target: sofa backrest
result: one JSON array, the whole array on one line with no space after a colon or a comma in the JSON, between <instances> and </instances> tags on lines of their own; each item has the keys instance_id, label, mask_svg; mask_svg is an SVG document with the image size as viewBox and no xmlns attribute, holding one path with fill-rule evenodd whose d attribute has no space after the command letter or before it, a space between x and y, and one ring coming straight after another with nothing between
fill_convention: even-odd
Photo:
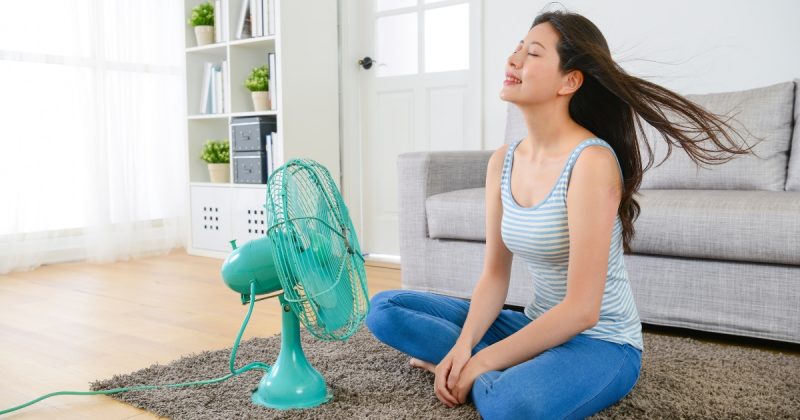
<instances>
[{"instance_id":1,"label":"sofa backrest","mask_svg":"<svg viewBox=\"0 0 800 420\"><path fill-rule=\"evenodd\" d=\"M709 111L727 118L734 117L727 122L736 129L748 145L757 144L753 148L754 154L740 155L725 164L705 164L698 166L682 148L674 147L668 159L658 166L666 156L667 146L666 141L660 133L641 119L646 136L654 152L654 164L643 176L641 189L677 189L758 190L784 191L786 181L788 154L791 141L794 97L794 82L790 81L752 89L719 93L683 95L688 99ZM648 157L644 140L640 138L640 147L643 164ZM687 123L668 112L667 116L672 122ZM710 141L704 141L699 145L714 149L714 144ZM741 144L742 140L735 134L728 132L734 141ZM694 134L691 138L706 139L706 134Z\"/></svg>"},{"instance_id":2,"label":"sofa backrest","mask_svg":"<svg viewBox=\"0 0 800 420\"><path fill-rule=\"evenodd\" d=\"M795 85L793 134L790 150L786 188L787 191L800 191L800 78L794 78Z\"/></svg>"},{"instance_id":3,"label":"sofa backrest","mask_svg":"<svg viewBox=\"0 0 800 420\"><path fill-rule=\"evenodd\" d=\"M757 155L738 156L725 164L697 166L681 148L673 147L669 158L656 168L666 155L666 140L657 130L642 120L642 126L654 152L654 164L643 176L641 189L731 189L784 191L784 189L800 191L800 130L796 129L799 109L794 103L800 99L800 88L794 89L800 78L795 80L758 88L738 91L706 94L687 94L686 98L714 113L733 117L729 122L744 138L748 146L757 143L756 137L765 139L752 149ZM526 136L527 130L521 111L512 103L508 103L504 142L509 144ZM799 159L789 160L789 153L792 142L796 145L791 152ZM644 166L647 156L643 143L640 147ZM734 141L742 143L738 136L731 134ZM789 167L787 180L787 161Z\"/></svg>"},{"instance_id":4,"label":"sofa backrest","mask_svg":"<svg viewBox=\"0 0 800 420\"><path fill-rule=\"evenodd\" d=\"M505 144L510 144L527 136L527 128L522 113L517 106L510 102L507 102L507 114L505 132L504 140Z\"/></svg>"}]
</instances>

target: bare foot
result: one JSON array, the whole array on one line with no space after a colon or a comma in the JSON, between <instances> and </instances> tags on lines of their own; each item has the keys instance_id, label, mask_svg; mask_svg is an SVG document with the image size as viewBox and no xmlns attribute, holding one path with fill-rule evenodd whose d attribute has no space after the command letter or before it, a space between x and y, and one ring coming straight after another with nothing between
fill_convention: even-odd
<instances>
[{"instance_id":1,"label":"bare foot","mask_svg":"<svg viewBox=\"0 0 800 420\"><path fill-rule=\"evenodd\" d=\"M435 365L429 362L426 362L416 358L410 358L409 363L411 366L417 368L426 370L432 373L435 373Z\"/></svg>"}]
</instances>

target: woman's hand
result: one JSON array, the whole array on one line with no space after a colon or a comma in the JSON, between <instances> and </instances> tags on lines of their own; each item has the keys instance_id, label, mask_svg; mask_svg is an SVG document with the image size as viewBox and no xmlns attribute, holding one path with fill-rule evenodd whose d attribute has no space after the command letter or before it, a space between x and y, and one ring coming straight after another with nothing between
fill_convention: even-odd
<instances>
[{"instance_id":1,"label":"woman's hand","mask_svg":"<svg viewBox=\"0 0 800 420\"><path fill-rule=\"evenodd\" d=\"M452 408L461 403L455 395L453 395L452 390L458 382L462 370L471 357L471 350L469 343L458 340L450 351L435 368L434 390L437 398L450 408Z\"/></svg>"},{"instance_id":2,"label":"woman's hand","mask_svg":"<svg viewBox=\"0 0 800 420\"><path fill-rule=\"evenodd\" d=\"M488 370L481 364L481 362L477 352L476 355L472 356L460 373L459 377L455 386L449 388L451 395L455 397L459 404L465 403L472 389L474 383L478 376L479 376Z\"/></svg>"}]
</instances>

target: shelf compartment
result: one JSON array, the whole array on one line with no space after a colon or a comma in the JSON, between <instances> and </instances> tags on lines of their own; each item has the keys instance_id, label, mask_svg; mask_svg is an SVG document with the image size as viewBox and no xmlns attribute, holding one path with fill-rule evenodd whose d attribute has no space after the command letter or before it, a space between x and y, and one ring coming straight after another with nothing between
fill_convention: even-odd
<instances>
[{"instance_id":1,"label":"shelf compartment","mask_svg":"<svg viewBox=\"0 0 800 420\"><path fill-rule=\"evenodd\" d=\"M254 42L230 47L230 77L231 93L230 91L231 109L233 114L254 112L251 93L244 85L253 68L268 64L268 52L275 52L274 48L275 42ZM268 88L273 89L273 85Z\"/></svg>"},{"instance_id":2,"label":"shelf compartment","mask_svg":"<svg viewBox=\"0 0 800 420\"><path fill-rule=\"evenodd\" d=\"M213 49L187 54L186 59L186 76L187 110L191 116L224 116L224 113L210 114L201 113L201 100L203 92L203 80L206 62L221 63L226 60L226 49ZM229 86L225 85L223 91L229 89Z\"/></svg>"},{"instance_id":3,"label":"shelf compartment","mask_svg":"<svg viewBox=\"0 0 800 420\"><path fill-rule=\"evenodd\" d=\"M190 182L210 182L207 163L200 158L204 144L208 140L219 140L226 139L230 142L229 120L226 118L216 118L212 119L190 119L187 126L188 132L188 139Z\"/></svg>"}]
</instances>

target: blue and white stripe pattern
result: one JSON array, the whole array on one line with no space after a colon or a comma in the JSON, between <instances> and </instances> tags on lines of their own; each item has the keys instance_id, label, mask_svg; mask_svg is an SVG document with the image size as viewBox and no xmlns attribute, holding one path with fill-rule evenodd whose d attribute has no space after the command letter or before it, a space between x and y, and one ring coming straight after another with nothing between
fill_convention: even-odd
<instances>
[{"instance_id":1,"label":"blue and white stripe pattern","mask_svg":"<svg viewBox=\"0 0 800 420\"><path fill-rule=\"evenodd\" d=\"M524 309L524 314L533 320L564 299L566 292L569 252L569 238L566 203L567 185L572 168L582 150L589 146L598 145L614 150L607 142L598 138L590 138L582 142L573 150L564 167L560 176L548 196L531 207L522 207L512 196L510 182L514 151L522 139L509 146L504 163L501 181L501 196L503 211L501 226L501 236L506 246L517 258L521 258L534 281L535 297ZM621 220L617 214L612 235L607 274L599 321L595 326L580 333L596 338L623 344L628 343L643 351L643 344L640 320L631 289L623 257Z\"/></svg>"}]
</instances>

